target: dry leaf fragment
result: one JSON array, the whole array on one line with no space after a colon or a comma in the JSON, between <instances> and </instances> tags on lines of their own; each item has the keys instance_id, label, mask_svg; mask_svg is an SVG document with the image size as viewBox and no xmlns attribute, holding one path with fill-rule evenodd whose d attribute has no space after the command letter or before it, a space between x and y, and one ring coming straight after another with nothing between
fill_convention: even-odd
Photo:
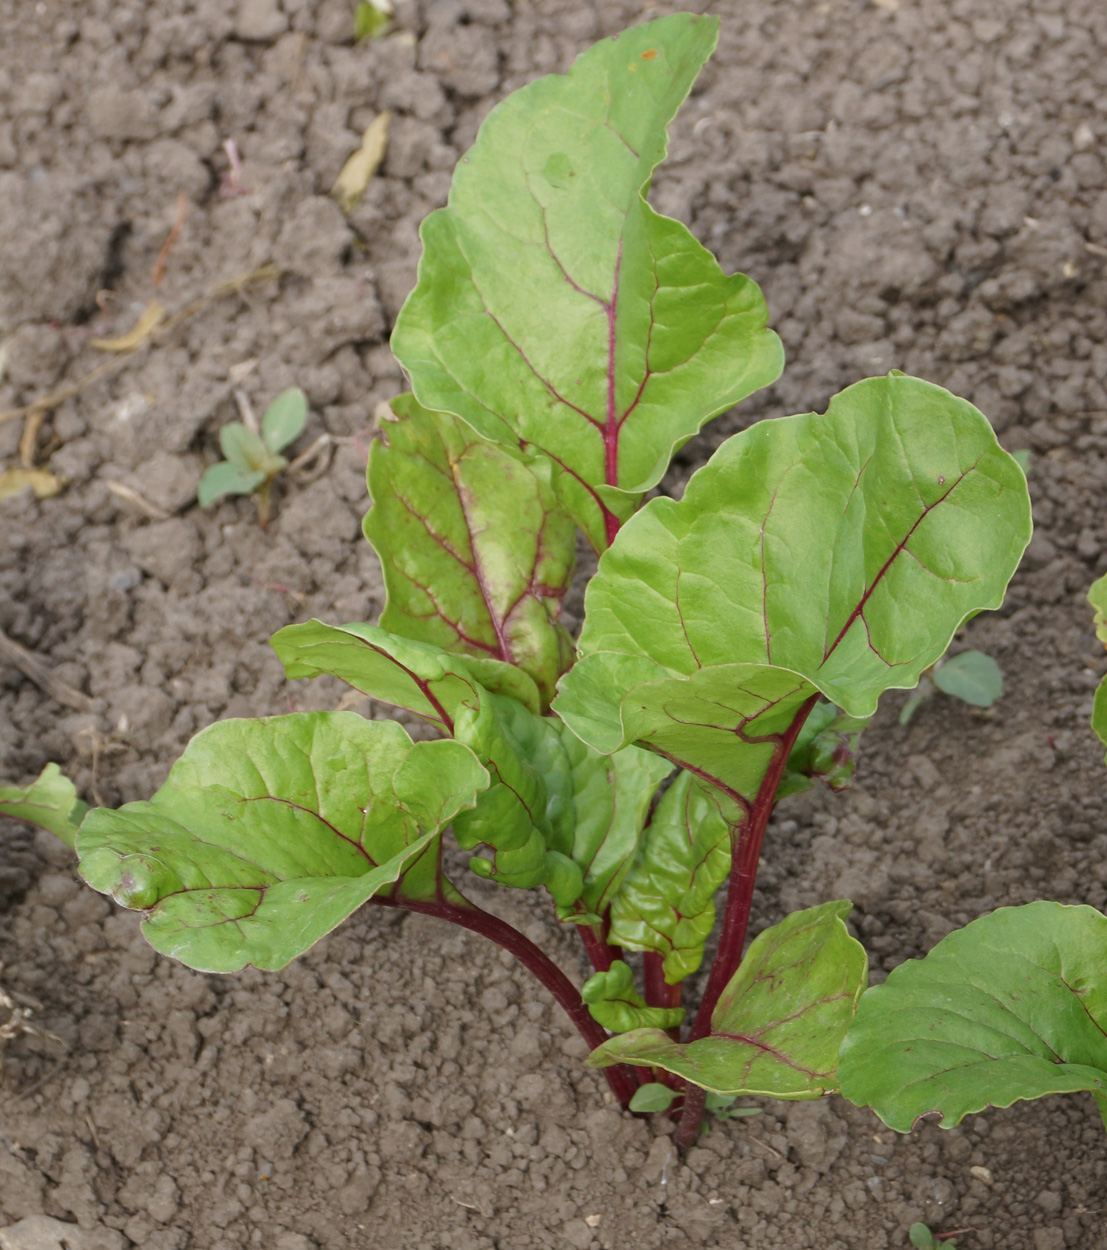
<instances>
[{"instance_id":1,"label":"dry leaf fragment","mask_svg":"<svg viewBox=\"0 0 1107 1250\"><path fill-rule=\"evenodd\" d=\"M60 478L53 474L44 470L24 468L13 468L0 472L0 501L13 496L29 486L37 499L43 499L58 495L64 484Z\"/></svg>"},{"instance_id":2,"label":"dry leaf fragment","mask_svg":"<svg viewBox=\"0 0 1107 1250\"><path fill-rule=\"evenodd\" d=\"M391 111L384 111L377 116L364 132L360 148L346 161L330 193L345 213L349 214L357 206L365 192L372 177L382 162L386 149L388 128L391 115Z\"/></svg>"},{"instance_id":3,"label":"dry leaf fragment","mask_svg":"<svg viewBox=\"0 0 1107 1250\"><path fill-rule=\"evenodd\" d=\"M115 353L125 353L133 351L144 342L167 317L167 312L164 306L156 300L152 300L146 307L131 330L122 336L111 338L96 338L89 340L89 345L98 350Z\"/></svg>"}]
</instances>

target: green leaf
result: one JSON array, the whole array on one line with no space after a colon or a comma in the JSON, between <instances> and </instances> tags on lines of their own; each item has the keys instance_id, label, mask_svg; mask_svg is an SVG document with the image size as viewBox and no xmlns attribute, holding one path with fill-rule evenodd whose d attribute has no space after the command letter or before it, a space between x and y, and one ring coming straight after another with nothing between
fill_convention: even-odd
<instances>
[{"instance_id":1,"label":"green leaf","mask_svg":"<svg viewBox=\"0 0 1107 1250\"><path fill-rule=\"evenodd\" d=\"M835 791L847 788L852 781L860 734L868 725L871 718L854 718L842 714L833 704L820 700L812 710L795 742L776 796L777 801L810 788L815 777Z\"/></svg>"},{"instance_id":2,"label":"green leaf","mask_svg":"<svg viewBox=\"0 0 1107 1250\"><path fill-rule=\"evenodd\" d=\"M1100 642L1107 648L1107 574L1095 581L1089 589L1087 598L1095 613L1094 624L1096 635Z\"/></svg>"},{"instance_id":3,"label":"green leaf","mask_svg":"<svg viewBox=\"0 0 1107 1250\"><path fill-rule=\"evenodd\" d=\"M849 935L844 923L853 905L839 900L793 914L756 938L712 1013L710 1035L683 1045L656 1029L637 1029L610 1040L590 1054L589 1066L602 1067L621 1062L663 1068L720 1095L756 1094L798 1100L816 1098L837 1088L837 1053L867 979L867 959L863 948Z\"/></svg>"},{"instance_id":4,"label":"green leaf","mask_svg":"<svg viewBox=\"0 0 1107 1250\"><path fill-rule=\"evenodd\" d=\"M817 689L852 717L869 717L884 689L910 686L943 654L959 624L977 611L998 607L1032 529L1025 478L976 409L936 386L896 374L859 383L834 398L827 412L763 422L729 440L690 481L681 502L656 497L623 527L588 588L579 662L561 681L554 708L580 736L602 751L640 740L715 778L748 802L749 786L773 753L765 734L778 731Z\"/></svg>"},{"instance_id":5,"label":"green leaf","mask_svg":"<svg viewBox=\"0 0 1107 1250\"><path fill-rule=\"evenodd\" d=\"M677 1097L679 1092L659 1082L649 1082L638 1087L629 1104L629 1110L636 1113L658 1113L666 1111Z\"/></svg>"},{"instance_id":6,"label":"green leaf","mask_svg":"<svg viewBox=\"0 0 1107 1250\"><path fill-rule=\"evenodd\" d=\"M260 472L268 477L287 465L287 461L270 450L260 436L240 422L234 421L228 423L221 428L219 437L220 445L226 460L246 474Z\"/></svg>"},{"instance_id":7,"label":"green leaf","mask_svg":"<svg viewBox=\"0 0 1107 1250\"><path fill-rule=\"evenodd\" d=\"M713 929L715 918L714 893L726 879L731 861L730 830L711 791L686 772L682 772L662 797L644 835L634 863L611 903L610 942L633 950L652 951L662 956L666 981L673 985L696 971L702 962L705 940Z\"/></svg>"},{"instance_id":8,"label":"green leaf","mask_svg":"<svg viewBox=\"0 0 1107 1250\"><path fill-rule=\"evenodd\" d=\"M1003 686L1002 672L994 658L979 651L965 651L936 666L933 675L934 685L940 690L972 706L986 708L991 706L1002 696Z\"/></svg>"},{"instance_id":9,"label":"green leaf","mask_svg":"<svg viewBox=\"0 0 1107 1250\"><path fill-rule=\"evenodd\" d=\"M88 813L76 844L85 881L124 906L144 911L143 933L155 948L203 971L231 972L250 964L268 970L282 968L374 895L417 900L436 897L439 831L488 784L488 775L468 748L448 740L414 744L399 725L340 711L220 722L197 734L152 800Z\"/></svg>"},{"instance_id":10,"label":"green leaf","mask_svg":"<svg viewBox=\"0 0 1107 1250\"><path fill-rule=\"evenodd\" d=\"M1031 467L1031 452L1027 449L1022 449L1011 452L1012 457L1023 471L1026 476L1030 475Z\"/></svg>"},{"instance_id":11,"label":"green leaf","mask_svg":"<svg viewBox=\"0 0 1107 1250\"><path fill-rule=\"evenodd\" d=\"M581 996L594 1019L605 1028L616 1034L639 1028L673 1029L681 1024L685 1015L685 1008L669 1008L649 1007L636 990L631 969L623 960L614 960L608 970L596 972L583 986Z\"/></svg>"},{"instance_id":12,"label":"green leaf","mask_svg":"<svg viewBox=\"0 0 1107 1250\"><path fill-rule=\"evenodd\" d=\"M387 630L455 652L518 665L535 680L546 706L557 679L571 661L572 643L557 617L574 568L575 528L548 485L519 460L454 418L425 411L408 394L392 402L395 418L386 422L370 456L368 475L373 506L365 521L365 533L380 558L389 599L379 622Z\"/></svg>"},{"instance_id":13,"label":"green leaf","mask_svg":"<svg viewBox=\"0 0 1107 1250\"><path fill-rule=\"evenodd\" d=\"M911 721L918 710L934 693L934 688L932 684L927 678L922 678L916 690L905 700L898 717L898 724L907 725Z\"/></svg>"},{"instance_id":14,"label":"green leaf","mask_svg":"<svg viewBox=\"0 0 1107 1250\"><path fill-rule=\"evenodd\" d=\"M266 473L262 471L246 471L227 461L221 461L207 467L202 476L198 490L198 501L202 507L208 507L227 494L250 495L266 480Z\"/></svg>"},{"instance_id":15,"label":"green leaf","mask_svg":"<svg viewBox=\"0 0 1107 1250\"><path fill-rule=\"evenodd\" d=\"M291 679L334 675L368 696L415 713L452 734L454 718L463 702L475 708L478 699L477 686L513 697L537 713L539 706L538 692L532 680L521 670L494 660L479 660L450 654L435 646L399 637L381 628L355 623L337 627L314 620L286 627L273 636L271 643Z\"/></svg>"},{"instance_id":16,"label":"green leaf","mask_svg":"<svg viewBox=\"0 0 1107 1250\"><path fill-rule=\"evenodd\" d=\"M262 442L271 453L279 453L302 434L308 420L309 408L306 394L300 388L291 388L284 391L273 400L265 412L261 424Z\"/></svg>"},{"instance_id":17,"label":"green leaf","mask_svg":"<svg viewBox=\"0 0 1107 1250\"><path fill-rule=\"evenodd\" d=\"M1107 1098L1107 981L1103 974L1107 945L1107 919L1093 908L1040 901L1019 907L1002 908L944 937L924 959L907 961L865 994L840 1054L841 1093L857 1105L870 1106L890 1127L906 1133L920 1116L940 1112L942 1127L953 1127L967 1114L1060 1092L1087 1091Z\"/></svg>"},{"instance_id":18,"label":"green leaf","mask_svg":"<svg viewBox=\"0 0 1107 1250\"><path fill-rule=\"evenodd\" d=\"M35 781L25 788L0 786L0 815L41 827L52 833L69 846L73 846L77 830L89 806L78 799L74 784L61 771L56 763L48 763Z\"/></svg>"},{"instance_id":19,"label":"green leaf","mask_svg":"<svg viewBox=\"0 0 1107 1250\"><path fill-rule=\"evenodd\" d=\"M545 775L560 766L568 778L569 765L563 751L556 721L535 715L539 700L533 681L521 670L498 661L467 658L366 625L331 626L313 621L284 628L270 640L291 679L332 674L371 697L418 714L474 750L493 778L471 812L461 813L454 823L455 836L463 849L474 850L484 844L492 850L492 859L474 858L470 867L480 875L520 889L546 884L558 905L569 907L579 898L582 887L581 871L571 861L572 823L558 837L547 810L551 802ZM497 679L504 694L488 688Z\"/></svg>"},{"instance_id":20,"label":"green leaf","mask_svg":"<svg viewBox=\"0 0 1107 1250\"><path fill-rule=\"evenodd\" d=\"M566 75L550 75L514 93L486 118L475 145L457 167L447 206L424 219L418 284L398 317L391 344L423 406L460 417L485 437L552 462L554 489L598 551L664 474L674 449L710 419L779 377L783 355L758 287L743 275L728 276L682 224L656 214L644 201L654 170L666 154L668 126L717 41L718 19L677 14L633 28L586 51Z\"/></svg>"},{"instance_id":21,"label":"green leaf","mask_svg":"<svg viewBox=\"0 0 1107 1250\"><path fill-rule=\"evenodd\" d=\"M386 9L382 4L370 2L370 0L363 0L356 6L354 23L355 41L359 42L385 34L390 24L391 5Z\"/></svg>"},{"instance_id":22,"label":"green leaf","mask_svg":"<svg viewBox=\"0 0 1107 1250\"><path fill-rule=\"evenodd\" d=\"M569 769L568 785L571 796L572 838L566 851L582 873L582 892L575 906L577 914L564 908L559 911L560 919L587 924L601 919L621 889L637 853L650 805L659 785L671 771L669 763L648 752L631 747L604 756L583 743L562 723L554 721Z\"/></svg>"}]
</instances>

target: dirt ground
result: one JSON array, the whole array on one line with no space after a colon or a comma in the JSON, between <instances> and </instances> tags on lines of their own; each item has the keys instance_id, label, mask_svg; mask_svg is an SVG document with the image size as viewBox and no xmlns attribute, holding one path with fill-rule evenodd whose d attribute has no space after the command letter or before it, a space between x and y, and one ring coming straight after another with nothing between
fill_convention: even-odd
<instances>
[{"instance_id":1,"label":"dirt ground","mask_svg":"<svg viewBox=\"0 0 1107 1250\"><path fill-rule=\"evenodd\" d=\"M365 506L363 437L376 404L401 388L386 335L415 274L418 221L445 198L452 167L493 102L536 75L563 68L593 39L672 6L600 0L400 0L391 36L354 47L350 0L191 0L183 6L122 0L0 0L0 411L25 402L103 361L88 339L125 332L154 296L175 313L219 283L273 261L283 275L219 297L52 413L38 435L38 458L70 481L62 496L0 503L0 626L96 701L90 713L60 707L14 670L0 666L0 775L19 782L56 759L88 798L112 804L150 794L194 730L218 718L338 705L338 683L286 683L266 638L291 619L372 620L381 605L381 578L357 527ZM281 975L201 976L152 953L135 920L79 884L65 849L12 824L0 844L2 983L41 1002L40 1020L69 1046L29 1038L9 1045L0 1101L0 1225L39 1213L82 1226L69 1243L94 1250L196 1250L652 1248L875 1250L905 1246L911 1220L963 1233L963 1250L1107 1248L1107 1143L1090 1098L1075 1095L988 1113L949 1133L928 1125L903 1138L841 1102L766 1104L764 1115L718 1125L682 1163L670 1151L669 1124L619 1115L554 1005L481 940L367 908ZM1107 561L1103 487L1107 477L1107 8L1096 0L748 0L722 5L722 44L680 119L653 200L763 286L790 360L783 380L685 448L671 480L677 484L727 434L756 418L821 408L841 385L895 366L951 387L986 411L1008 448L1031 448L1037 534L1003 611L975 620L958 643L986 648L1002 663L1008 692L991 715L935 698L903 729L892 695L865 741L855 790L790 799L769 831L756 924L831 897L849 896L877 978L988 908L1042 897L1104 906L1107 887L1106 769L1087 722L1102 661L1082 594ZM299 449L325 431L341 439L330 464L289 481L268 536L243 499L201 513L194 488L239 390L258 407L292 383L308 391L314 416ZM393 110L387 159L349 221L325 195L365 127L381 109ZM504 890L494 905L584 975L572 940L537 900ZM188 213L155 292L154 265L183 201ZM0 423L0 462L15 463L22 422ZM231 138L243 162L236 182L223 143Z\"/></svg>"}]
</instances>

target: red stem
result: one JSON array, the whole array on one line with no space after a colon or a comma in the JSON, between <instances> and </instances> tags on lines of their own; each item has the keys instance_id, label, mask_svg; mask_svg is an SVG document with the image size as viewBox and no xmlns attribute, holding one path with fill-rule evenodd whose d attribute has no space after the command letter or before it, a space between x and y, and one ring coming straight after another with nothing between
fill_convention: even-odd
<instances>
[{"instance_id":1,"label":"red stem","mask_svg":"<svg viewBox=\"0 0 1107 1250\"><path fill-rule=\"evenodd\" d=\"M696 1144L699 1137L705 1112L706 1090L702 1087L689 1083L686 1087L681 1117L673 1137L675 1145L681 1150L688 1149Z\"/></svg>"},{"instance_id":2,"label":"red stem","mask_svg":"<svg viewBox=\"0 0 1107 1250\"><path fill-rule=\"evenodd\" d=\"M576 925L583 945L595 971L608 971L614 961L623 959L621 947L609 945L605 939L605 935L597 926Z\"/></svg>"},{"instance_id":3,"label":"red stem","mask_svg":"<svg viewBox=\"0 0 1107 1250\"><path fill-rule=\"evenodd\" d=\"M398 900L378 896L371 901L387 906L401 907L447 921L485 937L513 955L538 979L563 1009L591 1050L595 1049L607 1040L607 1034L592 1018L578 991L566 976L540 948L502 919L469 903L460 906L441 899L434 901ZM627 1066L622 1064L603 1069L610 1088L622 1106L627 1107L639 1084L637 1077Z\"/></svg>"},{"instance_id":4,"label":"red stem","mask_svg":"<svg viewBox=\"0 0 1107 1250\"><path fill-rule=\"evenodd\" d=\"M718 948L702 1001L688 1038L692 1042L710 1033L710 1020L721 993L739 966L745 941L763 838L775 804L776 794L793 746L818 696L813 694L800 708L788 729L779 739L775 751L752 806L736 829L732 830L732 858L725 915Z\"/></svg>"}]
</instances>

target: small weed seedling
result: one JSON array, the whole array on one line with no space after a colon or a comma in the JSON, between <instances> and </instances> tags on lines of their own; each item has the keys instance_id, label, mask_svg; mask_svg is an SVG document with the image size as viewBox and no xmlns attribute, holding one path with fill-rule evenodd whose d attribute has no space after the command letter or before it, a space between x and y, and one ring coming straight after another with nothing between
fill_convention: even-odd
<instances>
[{"instance_id":1,"label":"small weed seedling","mask_svg":"<svg viewBox=\"0 0 1107 1250\"><path fill-rule=\"evenodd\" d=\"M1003 693L1002 673L995 659L980 651L970 650L940 661L921 678L917 688L904 703L899 716L899 724L907 725L921 705L939 691L976 708L991 708Z\"/></svg>"},{"instance_id":2,"label":"small weed seedling","mask_svg":"<svg viewBox=\"0 0 1107 1250\"><path fill-rule=\"evenodd\" d=\"M567 1012L622 1106L679 1112L678 1145L695 1143L708 1107L723 1115L741 1094L810 1100L838 1087L837 1053L867 980L867 956L845 927L851 903L832 900L788 916L746 941L763 841L775 803L823 779L837 788L849 782L853 745L885 690L913 688L971 614L998 607L1031 533L1026 479L976 408L936 386L896 373L859 382L832 399L827 411L762 422L726 441L676 500L649 495L678 449L708 421L780 375L782 353L758 287L742 274L727 275L681 223L655 213L644 196L667 147L667 127L717 40L717 18L672 14L586 51L567 74L539 79L493 109L455 175L448 205L425 219L418 284L399 316L391 342L414 391L395 400L370 457L367 535L380 557L388 600L378 625L295 623L272 639L290 679L332 674L372 697L423 718L441 737L415 743L398 724L335 711L218 722L195 737L152 800L85 815L76 843L85 880L141 914L152 946L202 970L281 969L366 902L435 916L493 940L519 958ZM559 920L577 929L594 971L582 989L532 941L477 903L443 869L448 826L476 875L499 886L544 890ZM557 619L572 574L578 527L601 556L576 645ZM701 965L721 885L728 883L717 951L698 1005L684 1002L684 983Z\"/></svg>"},{"instance_id":3,"label":"small weed seedling","mask_svg":"<svg viewBox=\"0 0 1107 1250\"><path fill-rule=\"evenodd\" d=\"M922 1223L915 1223L910 1226L908 1233L911 1246L916 1250L957 1250L957 1243L951 1238L939 1238L932 1233L928 1226Z\"/></svg>"},{"instance_id":4,"label":"small weed seedling","mask_svg":"<svg viewBox=\"0 0 1107 1250\"><path fill-rule=\"evenodd\" d=\"M280 453L302 434L308 420L308 403L304 392L297 388L290 388L276 397L268 407L257 430L240 421L229 422L220 429L220 443L225 459L210 466L204 471L197 495L201 506L208 507L228 494L250 495L254 497L261 526L267 528L271 515L271 485L275 477L288 466L288 460Z\"/></svg>"},{"instance_id":5,"label":"small weed seedling","mask_svg":"<svg viewBox=\"0 0 1107 1250\"><path fill-rule=\"evenodd\" d=\"M392 0L362 0L356 6L354 20L355 42L359 43L365 40L380 37L388 33L394 10Z\"/></svg>"}]
</instances>

